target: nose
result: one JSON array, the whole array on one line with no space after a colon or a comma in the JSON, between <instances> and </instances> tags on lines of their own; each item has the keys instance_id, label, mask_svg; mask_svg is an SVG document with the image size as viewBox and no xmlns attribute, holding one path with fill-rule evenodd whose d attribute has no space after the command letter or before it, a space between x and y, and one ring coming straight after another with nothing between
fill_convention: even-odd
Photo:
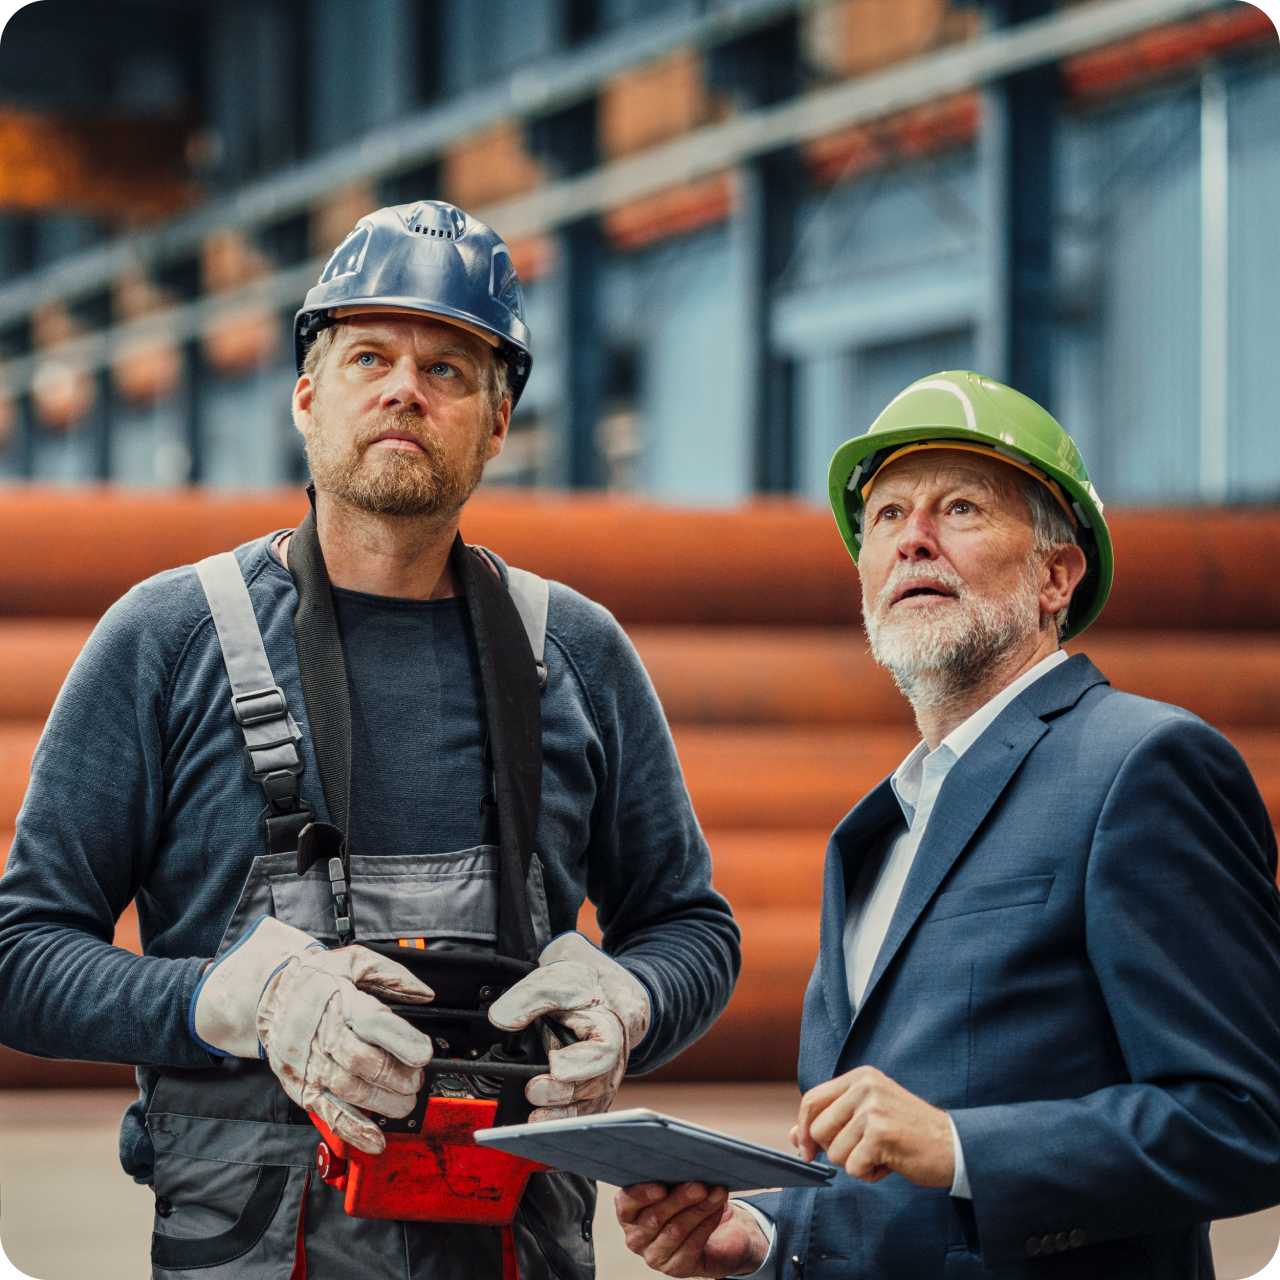
<instances>
[{"instance_id":1,"label":"nose","mask_svg":"<svg viewBox=\"0 0 1280 1280\"><path fill-rule=\"evenodd\" d=\"M934 522L930 513L918 507L904 519L898 532L897 554L900 560L930 561L937 558L940 554Z\"/></svg>"},{"instance_id":2,"label":"nose","mask_svg":"<svg viewBox=\"0 0 1280 1280\"><path fill-rule=\"evenodd\" d=\"M425 414L428 403L423 379L416 362L405 355L394 363L383 385L380 400L380 408L384 410L407 410Z\"/></svg>"}]
</instances>

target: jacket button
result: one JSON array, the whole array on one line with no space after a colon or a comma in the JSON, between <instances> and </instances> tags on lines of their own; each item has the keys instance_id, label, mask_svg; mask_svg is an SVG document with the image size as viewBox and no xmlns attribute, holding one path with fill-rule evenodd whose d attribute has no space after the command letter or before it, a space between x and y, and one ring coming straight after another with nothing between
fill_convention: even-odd
<instances>
[{"instance_id":1,"label":"jacket button","mask_svg":"<svg viewBox=\"0 0 1280 1280\"><path fill-rule=\"evenodd\" d=\"M1038 1237L1032 1236L1027 1239L1025 1243L1025 1250L1028 1256L1033 1257L1038 1256L1041 1251L1041 1242Z\"/></svg>"},{"instance_id":2,"label":"jacket button","mask_svg":"<svg viewBox=\"0 0 1280 1280\"><path fill-rule=\"evenodd\" d=\"M1080 1228L1076 1228L1071 1231L1068 1238L1070 1246L1074 1248L1082 1247L1087 1242L1087 1236L1084 1230Z\"/></svg>"},{"instance_id":3,"label":"jacket button","mask_svg":"<svg viewBox=\"0 0 1280 1280\"><path fill-rule=\"evenodd\" d=\"M155 1210L158 1216L165 1218L169 1217L173 1211L173 1206L171 1202L167 1197L161 1196L157 1196L155 1202Z\"/></svg>"}]
</instances>

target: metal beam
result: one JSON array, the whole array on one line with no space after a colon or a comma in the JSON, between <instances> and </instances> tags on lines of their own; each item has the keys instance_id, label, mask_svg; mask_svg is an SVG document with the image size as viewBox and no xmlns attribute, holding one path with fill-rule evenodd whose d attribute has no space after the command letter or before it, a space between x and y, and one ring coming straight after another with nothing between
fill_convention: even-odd
<instances>
[{"instance_id":1,"label":"metal beam","mask_svg":"<svg viewBox=\"0 0 1280 1280\"><path fill-rule=\"evenodd\" d=\"M481 214L513 239L543 231L589 212L598 212L647 196L674 184L695 180L737 165L752 157L818 138L840 128L877 119L1124 38L1155 25L1219 7L1220 0L1096 0L1048 18L986 35L866 76L806 94L797 100L707 127L577 179L566 180L488 208Z\"/></svg>"},{"instance_id":2,"label":"metal beam","mask_svg":"<svg viewBox=\"0 0 1280 1280\"><path fill-rule=\"evenodd\" d=\"M556 239L557 269L554 274L559 339L555 346L559 361L558 382L563 391L560 406L554 415L559 443L560 480L573 488L597 487L605 479L597 436L604 390L604 355L600 279L605 251L604 236L597 217L590 215L559 227ZM599 149L597 104L592 98L535 120L529 127L529 150L555 174L570 174L598 164Z\"/></svg>"},{"instance_id":3,"label":"metal beam","mask_svg":"<svg viewBox=\"0 0 1280 1280\"><path fill-rule=\"evenodd\" d=\"M508 119L544 115L586 99L621 71L684 47L704 48L725 41L797 9L805 0L728 0L711 11L684 16L668 15L628 25L624 31L594 40L577 50L523 68L446 103L413 114L277 175L248 185L190 215L67 258L0 291L0 329L54 298L71 298L103 287L128 267L188 253L215 229L261 225L305 209L339 186L382 177L427 163L461 138ZM556 226L575 219L558 218Z\"/></svg>"},{"instance_id":4,"label":"metal beam","mask_svg":"<svg viewBox=\"0 0 1280 1280\"><path fill-rule=\"evenodd\" d=\"M917 58L899 66L808 94L798 100L716 124L582 176L561 179L529 195L475 211L511 239L548 231L686 181L734 167L747 159L890 114L1124 38L1154 25L1219 7L1218 0L1099 0ZM0 290L0 329L23 319L36 304L55 298L80 296L101 286L138 257L140 240L135 237L104 249L77 255L39 275ZM281 310L298 301L321 270L322 259L285 269L253 287L253 295ZM287 212L284 203L264 212L260 187L217 206L219 221L201 225L201 236L213 225L245 225ZM192 219L150 233L145 240L147 257L185 249ZM164 323L190 323L209 304L203 302L165 314ZM26 362L16 361L10 366L16 387L26 386ZM756 22L766 21L763 2L753 8ZM104 349L110 345L107 335L95 335L95 344Z\"/></svg>"},{"instance_id":5,"label":"metal beam","mask_svg":"<svg viewBox=\"0 0 1280 1280\"><path fill-rule=\"evenodd\" d=\"M808 175L793 146L780 151L752 156L741 165L731 232L741 287L737 301L741 311L746 425L751 434L753 489L758 492L787 492L794 488L796 472L792 363L777 352L772 345L772 312L778 284L794 254L796 213ZM731 93L740 113L747 115L793 99L800 88L800 27L797 15L789 15L777 23L715 49L707 61L708 82Z\"/></svg>"},{"instance_id":6,"label":"metal beam","mask_svg":"<svg viewBox=\"0 0 1280 1280\"><path fill-rule=\"evenodd\" d=\"M1056 139L1060 77L1057 63L1049 62L992 83L983 91L983 128L978 142L984 199L983 235L986 249L987 304L980 336L980 369L1014 386L1043 405L1053 406L1054 264ZM991 0L987 13L995 29L1005 30L1045 18L1055 0Z\"/></svg>"},{"instance_id":7,"label":"metal beam","mask_svg":"<svg viewBox=\"0 0 1280 1280\"><path fill-rule=\"evenodd\" d=\"M1200 493L1205 502L1220 503L1227 501L1229 484L1229 349L1228 340L1229 300L1229 188L1227 91L1220 68L1210 67L1201 83L1200 174L1201 232L1200 263L1201 286Z\"/></svg>"}]
</instances>

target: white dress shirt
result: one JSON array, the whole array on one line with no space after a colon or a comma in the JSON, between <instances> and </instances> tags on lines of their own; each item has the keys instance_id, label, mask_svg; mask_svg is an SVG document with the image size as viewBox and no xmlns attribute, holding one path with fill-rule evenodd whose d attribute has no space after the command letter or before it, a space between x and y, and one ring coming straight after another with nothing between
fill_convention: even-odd
<instances>
[{"instance_id":1,"label":"white dress shirt","mask_svg":"<svg viewBox=\"0 0 1280 1280\"><path fill-rule=\"evenodd\" d=\"M950 732L932 752L922 740L897 768L889 780L907 825L891 837L883 858L868 857L849 889L843 947L851 1009L857 1012L945 778L953 766L989 727L1002 710L1029 686L1069 657L1059 648L1010 683ZM741 1201L769 1236L769 1253L760 1268L749 1276L766 1280L776 1277L776 1231L770 1218L745 1199ZM955 1172L950 1195L970 1200L971 1196L959 1135L951 1122Z\"/></svg>"}]
</instances>

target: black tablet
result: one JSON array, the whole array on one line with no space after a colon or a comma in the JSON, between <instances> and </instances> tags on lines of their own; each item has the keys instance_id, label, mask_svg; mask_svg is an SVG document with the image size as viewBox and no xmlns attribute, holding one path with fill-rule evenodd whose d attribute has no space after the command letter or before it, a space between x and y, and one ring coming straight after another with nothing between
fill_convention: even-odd
<instances>
[{"instance_id":1,"label":"black tablet","mask_svg":"<svg viewBox=\"0 0 1280 1280\"><path fill-rule=\"evenodd\" d=\"M568 1120L558 1120L478 1130L474 1139L479 1143L618 1186L647 1182L671 1184L696 1181L741 1191L772 1187L825 1185L836 1173L831 1166L811 1163L689 1122L644 1109L633 1109Z\"/></svg>"}]
</instances>

